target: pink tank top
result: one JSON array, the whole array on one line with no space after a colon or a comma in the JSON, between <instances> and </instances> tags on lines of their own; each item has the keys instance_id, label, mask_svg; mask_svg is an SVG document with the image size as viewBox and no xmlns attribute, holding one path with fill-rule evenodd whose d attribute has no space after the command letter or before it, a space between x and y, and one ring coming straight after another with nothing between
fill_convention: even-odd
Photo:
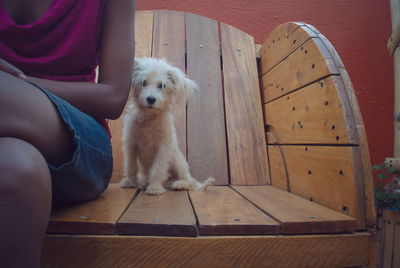
<instances>
[{"instance_id":1,"label":"pink tank top","mask_svg":"<svg viewBox=\"0 0 400 268\"><path fill-rule=\"evenodd\" d=\"M4 8L0 4L0 57L22 70L25 74L41 78L60 81L89 82L95 82L95 69L99 62L100 42L100 33L103 5L103 0L53 0L52 4L41 18L33 22L23 25L17 25L12 19ZM105 121L101 120L105 126Z\"/></svg>"}]
</instances>

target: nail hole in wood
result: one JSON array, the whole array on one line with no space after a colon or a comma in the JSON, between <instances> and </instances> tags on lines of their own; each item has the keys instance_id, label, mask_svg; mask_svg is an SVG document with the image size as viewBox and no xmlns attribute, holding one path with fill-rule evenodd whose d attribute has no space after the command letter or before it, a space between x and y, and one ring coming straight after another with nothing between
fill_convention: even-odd
<instances>
[{"instance_id":1,"label":"nail hole in wood","mask_svg":"<svg viewBox=\"0 0 400 268\"><path fill-rule=\"evenodd\" d=\"M296 42L296 40L293 40L293 44L297 43Z\"/></svg>"},{"instance_id":2,"label":"nail hole in wood","mask_svg":"<svg viewBox=\"0 0 400 268\"><path fill-rule=\"evenodd\" d=\"M296 110L295 109L294 105L292 108L292 111Z\"/></svg>"},{"instance_id":3,"label":"nail hole in wood","mask_svg":"<svg viewBox=\"0 0 400 268\"><path fill-rule=\"evenodd\" d=\"M275 40L273 40L273 43L275 43Z\"/></svg>"},{"instance_id":4,"label":"nail hole in wood","mask_svg":"<svg viewBox=\"0 0 400 268\"><path fill-rule=\"evenodd\" d=\"M324 102L325 106L328 106L328 103L330 102L326 101Z\"/></svg>"},{"instance_id":5,"label":"nail hole in wood","mask_svg":"<svg viewBox=\"0 0 400 268\"><path fill-rule=\"evenodd\" d=\"M285 90L283 89L285 88L281 88L281 91Z\"/></svg>"},{"instance_id":6,"label":"nail hole in wood","mask_svg":"<svg viewBox=\"0 0 400 268\"><path fill-rule=\"evenodd\" d=\"M339 174L342 176L344 176L344 172L341 170L340 169Z\"/></svg>"},{"instance_id":7,"label":"nail hole in wood","mask_svg":"<svg viewBox=\"0 0 400 268\"><path fill-rule=\"evenodd\" d=\"M308 151L308 147L305 147L305 151Z\"/></svg>"},{"instance_id":8,"label":"nail hole in wood","mask_svg":"<svg viewBox=\"0 0 400 268\"><path fill-rule=\"evenodd\" d=\"M315 68L315 64L312 64L311 68L312 67L313 70Z\"/></svg>"},{"instance_id":9,"label":"nail hole in wood","mask_svg":"<svg viewBox=\"0 0 400 268\"><path fill-rule=\"evenodd\" d=\"M311 175L312 173L312 171L310 170L308 170L308 175Z\"/></svg>"},{"instance_id":10,"label":"nail hole in wood","mask_svg":"<svg viewBox=\"0 0 400 268\"><path fill-rule=\"evenodd\" d=\"M336 140L339 141L340 137L338 136L336 136Z\"/></svg>"},{"instance_id":11,"label":"nail hole in wood","mask_svg":"<svg viewBox=\"0 0 400 268\"><path fill-rule=\"evenodd\" d=\"M312 196L311 198L309 198L310 201L314 201L313 200Z\"/></svg>"},{"instance_id":12,"label":"nail hole in wood","mask_svg":"<svg viewBox=\"0 0 400 268\"><path fill-rule=\"evenodd\" d=\"M349 212L349 208L345 206L342 206L342 211L348 214Z\"/></svg>"},{"instance_id":13,"label":"nail hole in wood","mask_svg":"<svg viewBox=\"0 0 400 268\"><path fill-rule=\"evenodd\" d=\"M335 128L335 125L332 125L331 129L332 127L332 130L335 130L336 126Z\"/></svg>"}]
</instances>

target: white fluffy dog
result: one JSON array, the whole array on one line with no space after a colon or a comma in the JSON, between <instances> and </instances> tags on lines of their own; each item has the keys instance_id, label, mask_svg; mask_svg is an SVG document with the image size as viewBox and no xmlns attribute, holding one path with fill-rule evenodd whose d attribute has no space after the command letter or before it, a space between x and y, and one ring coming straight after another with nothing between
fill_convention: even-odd
<instances>
[{"instance_id":1,"label":"white fluffy dog","mask_svg":"<svg viewBox=\"0 0 400 268\"><path fill-rule=\"evenodd\" d=\"M187 78L181 70L172 66L162 59L148 58L141 58L135 60L131 97L134 101L128 105L124 123L123 136L124 167L125 177L120 183L120 187L135 187L145 190L147 194L156 195L164 193L166 184L171 172L179 178L168 185L173 189L204 190L215 181L212 177L201 183L191 176L187 162L178 146L174 123L173 114L175 104L185 100L198 88L195 82Z\"/></svg>"}]
</instances>

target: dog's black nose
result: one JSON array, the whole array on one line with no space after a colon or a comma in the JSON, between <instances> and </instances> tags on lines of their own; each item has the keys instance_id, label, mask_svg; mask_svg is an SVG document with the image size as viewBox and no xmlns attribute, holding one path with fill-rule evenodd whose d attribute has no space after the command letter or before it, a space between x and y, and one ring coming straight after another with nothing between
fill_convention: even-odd
<instances>
[{"instance_id":1,"label":"dog's black nose","mask_svg":"<svg viewBox=\"0 0 400 268\"><path fill-rule=\"evenodd\" d=\"M146 98L147 102L151 105L155 103L156 102L156 98L149 96L151 97L148 97Z\"/></svg>"}]
</instances>

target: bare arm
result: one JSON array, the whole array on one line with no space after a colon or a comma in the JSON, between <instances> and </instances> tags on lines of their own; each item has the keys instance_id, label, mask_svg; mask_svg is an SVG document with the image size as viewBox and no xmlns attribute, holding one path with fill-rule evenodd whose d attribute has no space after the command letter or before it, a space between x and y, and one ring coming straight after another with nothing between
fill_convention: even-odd
<instances>
[{"instance_id":1,"label":"bare arm","mask_svg":"<svg viewBox=\"0 0 400 268\"><path fill-rule=\"evenodd\" d=\"M58 96L66 100L79 109L91 115L96 118L105 118L116 119L121 115L130 90L133 67L134 51L134 22L135 0L107 0L105 4L104 17L102 32L99 73L99 77L98 84L82 82L63 82L29 77L28 80L38 84Z\"/></svg>"}]
</instances>

